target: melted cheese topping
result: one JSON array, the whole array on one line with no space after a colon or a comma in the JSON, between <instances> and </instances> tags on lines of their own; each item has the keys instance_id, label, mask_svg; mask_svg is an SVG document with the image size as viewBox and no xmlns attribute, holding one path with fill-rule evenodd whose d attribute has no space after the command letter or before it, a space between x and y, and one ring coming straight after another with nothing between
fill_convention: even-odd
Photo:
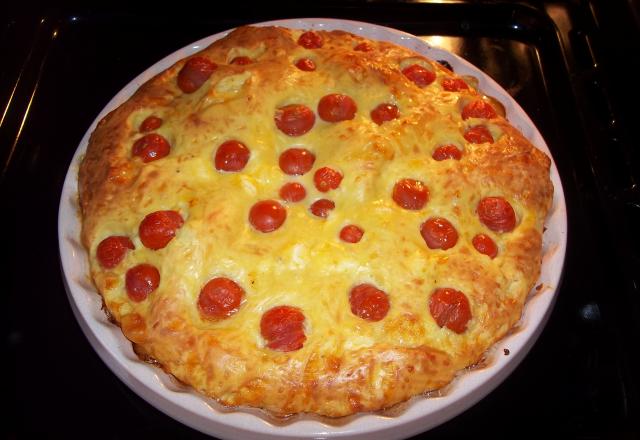
<instances>
[{"instance_id":1,"label":"melted cheese topping","mask_svg":"<svg viewBox=\"0 0 640 440\"><path fill-rule=\"evenodd\" d=\"M548 178L548 160L501 118L461 120L461 99L477 96L477 91L445 92L439 82L452 74L429 60L391 44L374 42L372 52L355 52L351 49L364 39L340 32L323 33L324 47L309 50L295 44L300 31L243 28L201 53L219 65L209 80L193 94L183 94L174 80L183 62L164 72L101 125L92 139L80 177L84 224L83 237L90 251L92 274L107 306L128 337L180 379L224 403L260 406L278 413L309 411L333 416L380 408L449 382L457 370L475 362L484 351L515 324L539 270L541 233L552 190ZM306 340L301 350L285 353L267 349L259 331L263 313L277 305L297 306L304 314ZM238 312L226 319L210 320L202 318L196 305L201 288L213 277L230 277L246 291ZM473 317L462 335L438 326L428 310L429 297L437 287L450 287L466 293ZM284 203L287 219L274 233L260 233L247 221L251 207L260 200L277 199L283 183L301 182L308 195L299 203ZM186 222L164 249L146 249L138 237L138 225L147 214L160 210L177 210ZM158 132L172 144L168 157L144 164L130 153L141 122L151 114L164 119ZM378 323L364 320L351 313L348 294L352 286L368 282L387 292L391 309ZM481 223L474 209L485 196L504 196L516 211L517 226L513 232L497 234ZM275 127L274 110L288 104L303 104L316 112L315 126L303 136L289 137ZM127 295L124 280L126 270L142 262L156 266L161 274L160 286L143 302L132 302ZM448 219L460 234L457 244L449 250L429 250L420 234L420 224L435 216ZM318 100L331 93L348 94L359 108L353 120L330 124L317 117ZM429 202L416 212L400 208L391 197L395 182L406 177L423 181L429 189ZM136 246L115 269L103 270L96 258L97 244L110 235L127 235ZM239 140L250 149L250 160L240 172L217 172L213 160L218 146L228 140ZM288 176L278 167L279 154L291 147L307 148L317 157L312 170L302 176ZM337 189L321 194L313 184L314 171L326 166L340 171L345 178ZM435 82L424 88L417 87L399 72L403 67L417 62L437 73ZM370 111L383 102L397 105L400 117L379 126L371 120ZM466 127L486 125L496 144L471 144L462 137ZM495 260L477 252L470 241L478 233L488 234L499 247ZM434 161L431 153L442 144L456 144L463 152L462 160ZM309 204L322 197L336 202L326 220L310 214ZM361 242L353 244L339 240L340 229L351 223L365 230ZM294 66L302 57L313 58L318 70L305 73ZM254 62L243 67L226 64L237 55L250 56ZM110 170L110 175L99 180L96 163ZM116 133L104 141L106 129ZM405 386L394 382L407 376Z\"/></svg>"}]
</instances>

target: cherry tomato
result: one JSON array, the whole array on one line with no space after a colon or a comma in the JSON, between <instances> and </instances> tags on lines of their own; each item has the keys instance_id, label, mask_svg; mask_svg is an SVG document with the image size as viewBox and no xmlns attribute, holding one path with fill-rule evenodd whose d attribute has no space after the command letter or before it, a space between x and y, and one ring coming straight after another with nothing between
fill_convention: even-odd
<instances>
[{"instance_id":1,"label":"cherry tomato","mask_svg":"<svg viewBox=\"0 0 640 440\"><path fill-rule=\"evenodd\" d=\"M171 148L169 142L161 135L154 133L150 133L137 140L132 147L132 155L140 157L144 163L146 163L160 159L168 155Z\"/></svg>"},{"instance_id":2,"label":"cherry tomato","mask_svg":"<svg viewBox=\"0 0 640 440\"><path fill-rule=\"evenodd\" d=\"M468 322L472 316L469 302L466 296L460 291L450 288L438 288L432 294L429 301L429 309L432 316L436 322L440 327L446 327L459 334L463 333L466 330Z\"/></svg>"},{"instance_id":3,"label":"cherry tomato","mask_svg":"<svg viewBox=\"0 0 640 440\"><path fill-rule=\"evenodd\" d=\"M363 229L356 225L347 225L341 229L340 234L340 239L348 243L358 243L362 238L364 233Z\"/></svg>"},{"instance_id":4,"label":"cherry tomato","mask_svg":"<svg viewBox=\"0 0 640 440\"><path fill-rule=\"evenodd\" d=\"M315 161L315 155L309 150L302 148L290 148L281 153L279 160L279 166L284 173L290 175L302 175L311 170Z\"/></svg>"},{"instance_id":5,"label":"cherry tomato","mask_svg":"<svg viewBox=\"0 0 640 440\"><path fill-rule=\"evenodd\" d=\"M394 186L392 197L396 204L405 209L412 210L419 210L423 208L429 199L429 192L424 182L417 180L405 178L398 181Z\"/></svg>"},{"instance_id":6,"label":"cherry tomato","mask_svg":"<svg viewBox=\"0 0 640 440\"><path fill-rule=\"evenodd\" d=\"M303 47L309 49L315 49L323 47L323 38L317 33L313 31L307 31L300 36L298 40L298 44Z\"/></svg>"},{"instance_id":7,"label":"cherry tomato","mask_svg":"<svg viewBox=\"0 0 640 440\"><path fill-rule=\"evenodd\" d=\"M471 102L464 107L461 114L463 120L471 118L480 118L489 119L497 117L497 114L494 108L487 102L481 99L479 99Z\"/></svg>"},{"instance_id":8,"label":"cherry tomato","mask_svg":"<svg viewBox=\"0 0 640 440\"><path fill-rule=\"evenodd\" d=\"M236 140L230 140L221 144L216 151L215 160L214 160L216 169L221 171L234 172L242 170L246 165L250 157L250 152L246 145Z\"/></svg>"},{"instance_id":9,"label":"cherry tomato","mask_svg":"<svg viewBox=\"0 0 640 440\"><path fill-rule=\"evenodd\" d=\"M402 70L402 72L408 79L414 83L419 87L425 87L433 82L436 78L436 74L432 71L418 64L414 64L409 66Z\"/></svg>"},{"instance_id":10,"label":"cherry tomato","mask_svg":"<svg viewBox=\"0 0 640 440\"><path fill-rule=\"evenodd\" d=\"M125 285L127 293L130 299L135 302L140 302L145 300L148 296L150 294L158 288L160 280L160 274L157 268L149 264L140 264L126 271L125 280Z\"/></svg>"},{"instance_id":11,"label":"cherry tomato","mask_svg":"<svg viewBox=\"0 0 640 440\"><path fill-rule=\"evenodd\" d=\"M160 118L152 115L148 117L140 124L139 131L144 133L145 132L149 132L157 129L162 126L163 120Z\"/></svg>"},{"instance_id":12,"label":"cherry tomato","mask_svg":"<svg viewBox=\"0 0 640 440\"><path fill-rule=\"evenodd\" d=\"M421 225L421 234L427 245L430 249L439 249L446 250L453 247L457 242L458 238L458 234L454 226L446 219L439 217L434 217L429 219Z\"/></svg>"},{"instance_id":13,"label":"cherry tomato","mask_svg":"<svg viewBox=\"0 0 640 440\"><path fill-rule=\"evenodd\" d=\"M315 216L323 218L327 218L330 212L335 208L335 204L333 201L326 199L319 199L312 203L310 207L310 210Z\"/></svg>"},{"instance_id":14,"label":"cherry tomato","mask_svg":"<svg viewBox=\"0 0 640 440\"><path fill-rule=\"evenodd\" d=\"M460 160L462 157L462 153L458 147L452 144L445 144L447 145L442 145L436 148L433 153L432 157L438 161L442 161L448 159Z\"/></svg>"},{"instance_id":15,"label":"cherry tomato","mask_svg":"<svg viewBox=\"0 0 640 440\"><path fill-rule=\"evenodd\" d=\"M389 310L390 306L388 295L383 291L371 284L366 283L358 285L351 289L349 299L352 313L361 318L370 321L380 321L386 316Z\"/></svg>"},{"instance_id":16,"label":"cherry tomato","mask_svg":"<svg viewBox=\"0 0 640 440\"><path fill-rule=\"evenodd\" d=\"M488 256L492 259L496 257L498 252L497 246L493 240L487 235L481 233L473 237L472 242L475 249L479 252Z\"/></svg>"},{"instance_id":17,"label":"cherry tomato","mask_svg":"<svg viewBox=\"0 0 640 440\"><path fill-rule=\"evenodd\" d=\"M372 110L370 115L373 121L378 125L380 125L385 122L390 121L397 118L399 112L397 106L392 104L386 103L382 103Z\"/></svg>"},{"instance_id":18,"label":"cherry tomato","mask_svg":"<svg viewBox=\"0 0 640 440\"><path fill-rule=\"evenodd\" d=\"M313 60L312 60L308 58L300 58L295 64L297 68L303 71L314 71L316 70L316 66Z\"/></svg>"},{"instance_id":19,"label":"cherry tomato","mask_svg":"<svg viewBox=\"0 0 640 440\"><path fill-rule=\"evenodd\" d=\"M494 140L489 130L484 126L474 126L466 130L464 134L464 138L469 142L475 144L479 144L488 142L493 144Z\"/></svg>"},{"instance_id":20,"label":"cherry tomato","mask_svg":"<svg viewBox=\"0 0 640 440\"><path fill-rule=\"evenodd\" d=\"M516 225L516 215L510 203L501 197L486 197L479 202L476 210L481 222L494 232L504 233L512 231Z\"/></svg>"},{"instance_id":21,"label":"cherry tomato","mask_svg":"<svg viewBox=\"0 0 640 440\"><path fill-rule=\"evenodd\" d=\"M272 308L263 314L260 324L261 335L265 339L267 347L273 350L285 352L294 351L302 348L306 340L306 336L304 332L304 325L305 317L301 310L295 307L283 305Z\"/></svg>"},{"instance_id":22,"label":"cherry tomato","mask_svg":"<svg viewBox=\"0 0 640 440\"><path fill-rule=\"evenodd\" d=\"M188 60L184 65L178 74L177 81L178 87L185 93L192 93L199 89L209 78L217 67L216 64L203 57L196 56Z\"/></svg>"},{"instance_id":23,"label":"cherry tomato","mask_svg":"<svg viewBox=\"0 0 640 440\"><path fill-rule=\"evenodd\" d=\"M469 89L468 85L463 79L459 78L445 78L442 82L442 86L445 91L452 91L452 92Z\"/></svg>"},{"instance_id":24,"label":"cherry tomato","mask_svg":"<svg viewBox=\"0 0 640 440\"><path fill-rule=\"evenodd\" d=\"M249 213L249 220L253 227L257 230L264 233L272 232L280 228L285 221L287 216L286 210L279 202L272 200L263 200L254 204Z\"/></svg>"},{"instance_id":25,"label":"cherry tomato","mask_svg":"<svg viewBox=\"0 0 640 440\"><path fill-rule=\"evenodd\" d=\"M158 211L148 214L139 225L139 237L145 247L153 250L157 250L165 247L174 237L177 230L183 225L184 221L178 212L170 210Z\"/></svg>"},{"instance_id":26,"label":"cherry tomato","mask_svg":"<svg viewBox=\"0 0 640 440\"><path fill-rule=\"evenodd\" d=\"M325 121L334 123L353 119L357 110L357 106L354 100L350 96L339 94L329 94L320 99L317 109L319 117Z\"/></svg>"},{"instance_id":27,"label":"cherry tomato","mask_svg":"<svg viewBox=\"0 0 640 440\"><path fill-rule=\"evenodd\" d=\"M315 116L312 110L305 106L300 104L292 104L277 109L274 118L277 128L287 135L290 136L300 136L311 130L315 122Z\"/></svg>"},{"instance_id":28,"label":"cherry tomato","mask_svg":"<svg viewBox=\"0 0 640 440\"><path fill-rule=\"evenodd\" d=\"M134 246L131 240L125 236L109 236L100 242L97 248L96 253L97 258L101 266L107 269L115 268L125 257L128 250L133 250Z\"/></svg>"},{"instance_id":29,"label":"cherry tomato","mask_svg":"<svg viewBox=\"0 0 640 440\"><path fill-rule=\"evenodd\" d=\"M218 277L208 281L201 290L198 299L198 307L200 312L203 317L208 318L219 319L228 317L237 312L245 292L237 283L228 278L222 277Z\"/></svg>"},{"instance_id":30,"label":"cherry tomato","mask_svg":"<svg viewBox=\"0 0 640 440\"><path fill-rule=\"evenodd\" d=\"M306 49L320 49L324 43L324 41L321 36L317 33L312 31L307 31L301 35L298 39L298 44Z\"/></svg>"},{"instance_id":31,"label":"cherry tomato","mask_svg":"<svg viewBox=\"0 0 640 440\"><path fill-rule=\"evenodd\" d=\"M280 197L284 200L288 202L298 202L302 200L306 197L306 190L303 185L297 182L289 182L282 186L279 192Z\"/></svg>"},{"instance_id":32,"label":"cherry tomato","mask_svg":"<svg viewBox=\"0 0 640 440\"><path fill-rule=\"evenodd\" d=\"M358 44L354 47L355 52L356 51L368 52L374 49L373 48L368 42L362 42Z\"/></svg>"},{"instance_id":33,"label":"cherry tomato","mask_svg":"<svg viewBox=\"0 0 640 440\"><path fill-rule=\"evenodd\" d=\"M338 188L344 176L340 172L328 167L322 167L315 172L314 177L314 182L317 189L321 192L327 192Z\"/></svg>"}]
</instances>

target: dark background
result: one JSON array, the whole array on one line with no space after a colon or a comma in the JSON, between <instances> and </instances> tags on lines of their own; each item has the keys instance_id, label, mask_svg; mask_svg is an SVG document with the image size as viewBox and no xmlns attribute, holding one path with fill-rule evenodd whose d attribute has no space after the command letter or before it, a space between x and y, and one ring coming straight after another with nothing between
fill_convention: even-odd
<instances>
[{"instance_id":1,"label":"dark background","mask_svg":"<svg viewBox=\"0 0 640 440\"><path fill-rule=\"evenodd\" d=\"M569 217L569 240L563 280L550 321L531 352L513 374L491 394L463 414L425 434L432 438L494 436L536 437L554 434L571 438L640 438L638 376L640 314L639 283L640 203L637 129L638 106L639 6L634 0L547 2L461 2L442 4L399 2L236 2L232 5L183 2L126 7L119 5L12 3L0 16L0 132L1 248L6 255L1 266L5 381L2 393L7 404L2 429L4 438L202 438L206 437L159 412L125 387L97 356L82 333L70 309L61 276L57 240L57 211L62 183L73 153L87 128L111 97L136 75L166 55L195 40L238 25L279 18L310 17L346 18L390 26L421 36L445 36L458 53L491 75L517 99L539 128L551 149L563 181Z\"/></svg>"}]
</instances>

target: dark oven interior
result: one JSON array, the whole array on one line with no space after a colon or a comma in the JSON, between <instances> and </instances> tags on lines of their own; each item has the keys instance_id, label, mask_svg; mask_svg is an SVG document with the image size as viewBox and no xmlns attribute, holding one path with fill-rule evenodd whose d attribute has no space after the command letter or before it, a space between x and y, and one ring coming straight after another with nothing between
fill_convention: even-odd
<instances>
[{"instance_id":1,"label":"dark oven interior","mask_svg":"<svg viewBox=\"0 0 640 440\"><path fill-rule=\"evenodd\" d=\"M418 35L462 56L489 74L517 100L539 128L551 150L561 176L567 202L569 239L563 279L552 315L537 343L514 373L493 392L466 412L429 432L433 438L491 433L540 436L553 430L563 436L582 438L637 437L640 433L638 418L638 341L640 325L639 288L640 201L638 155L634 123L637 114L638 88L635 84L640 41L637 1L575 1L559 2L297 2L241 2L231 5L181 5L180 9L151 4L131 9L81 5L13 4L2 19L0 97L3 108L0 130L3 248L9 252L3 267L3 327L9 377L5 385L9 406L3 429L8 439L38 435L73 438L88 434L100 438L135 438L144 437L205 438L155 409L123 385L92 350L71 313L62 279L57 245L57 211L62 183L74 151L87 128L109 99L136 75L171 52L205 36L243 24L281 18L306 17L334 17L377 23Z\"/></svg>"}]
</instances>

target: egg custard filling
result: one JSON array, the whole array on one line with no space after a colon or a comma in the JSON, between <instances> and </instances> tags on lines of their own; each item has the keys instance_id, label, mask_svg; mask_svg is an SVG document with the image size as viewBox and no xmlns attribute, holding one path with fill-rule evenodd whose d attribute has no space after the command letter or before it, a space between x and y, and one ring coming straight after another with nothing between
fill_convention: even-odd
<instances>
[{"instance_id":1,"label":"egg custard filling","mask_svg":"<svg viewBox=\"0 0 640 440\"><path fill-rule=\"evenodd\" d=\"M507 122L497 106L449 69L405 48L339 31L305 31L274 27L241 27L202 51L180 61L141 86L129 100L105 117L93 132L79 174L83 242L89 253L92 278L110 315L143 357L156 360L166 372L224 405L258 407L275 414L313 413L333 417L381 409L448 384L459 371L474 363L519 321L528 294L540 274L543 225L554 193L549 177L550 159Z\"/></svg>"}]
</instances>

